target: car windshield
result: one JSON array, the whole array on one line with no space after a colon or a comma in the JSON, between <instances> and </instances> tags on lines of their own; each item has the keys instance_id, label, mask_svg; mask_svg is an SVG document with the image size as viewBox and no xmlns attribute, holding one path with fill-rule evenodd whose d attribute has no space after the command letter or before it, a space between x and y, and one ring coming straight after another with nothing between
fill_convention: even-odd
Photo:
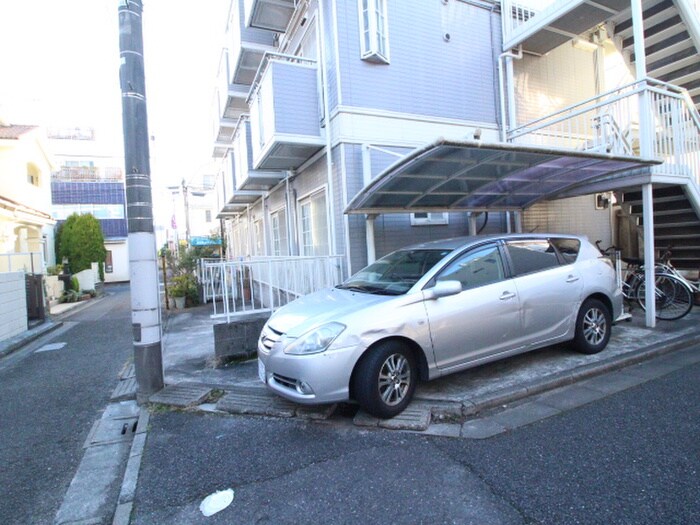
<instances>
[{"instance_id":1,"label":"car windshield","mask_svg":"<svg viewBox=\"0 0 700 525\"><path fill-rule=\"evenodd\" d=\"M384 295L400 295L405 293L439 261L445 257L452 250L438 250L417 249L413 250L400 250L389 254L363 269L336 288L360 292Z\"/></svg>"}]
</instances>

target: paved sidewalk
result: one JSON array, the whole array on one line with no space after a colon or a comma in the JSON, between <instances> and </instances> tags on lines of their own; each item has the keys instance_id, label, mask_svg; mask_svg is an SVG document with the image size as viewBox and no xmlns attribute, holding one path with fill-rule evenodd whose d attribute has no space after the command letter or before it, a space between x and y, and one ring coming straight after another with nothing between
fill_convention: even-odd
<instances>
[{"instance_id":1,"label":"paved sidewalk","mask_svg":"<svg viewBox=\"0 0 700 525\"><path fill-rule=\"evenodd\" d=\"M645 328L642 312L633 312L633 319L616 324L608 347L602 353L591 356L578 354L561 344L482 366L433 381L419 384L412 405L402 414L394 419L382 421L365 414L352 405L306 407L289 402L269 392L257 379L257 364L255 360L214 368L214 348L213 325L211 304L181 311L175 310L168 312L163 344L166 389L151 397L152 402L197 410L311 419L349 419L356 425L420 431L476 437L482 437L483 432L470 433L464 422L488 415L492 409L520 403L536 395L569 385L574 385L608 372L621 369L673 351L688 348L700 342L700 312L697 308L680 321L660 321L654 329Z\"/></svg>"}]
</instances>

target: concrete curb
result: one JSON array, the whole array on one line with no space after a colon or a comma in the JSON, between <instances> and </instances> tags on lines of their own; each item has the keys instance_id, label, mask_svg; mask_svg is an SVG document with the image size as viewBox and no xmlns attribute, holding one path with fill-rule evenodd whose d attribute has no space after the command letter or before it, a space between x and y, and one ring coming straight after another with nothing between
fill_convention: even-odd
<instances>
[{"instance_id":1,"label":"concrete curb","mask_svg":"<svg viewBox=\"0 0 700 525\"><path fill-rule=\"evenodd\" d=\"M692 334L657 343L628 354L614 357L588 365L580 366L571 370L559 372L548 377L515 387L509 387L487 394L463 400L463 407L462 411L464 416L474 416L483 411L514 402L525 398L561 387L571 385L577 382L634 365L668 353L690 347L696 344L700 344L700 334ZM430 402L430 400L415 398L424 402Z\"/></svg>"},{"instance_id":2,"label":"concrete curb","mask_svg":"<svg viewBox=\"0 0 700 525\"><path fill-rule=\"evenodd\" d=\"M23 333L8 339L0 343L0 358L4 357L21 348L40 337L57 329L63 325L62 321L53 322L52 320L48 320L40 325Z\"/></svg>"},{"instance_id":3,"label":"concrete curb","mask_svg":"<svg viewBox=\"0 0 700 525\"><path fill-rule=\"evenodd\" d=\"M138 478L141 465L142 457L146 441L150 414L147 408L141 408L139 414L136 433L131 447L129 457L122 482L116 510L113 518L112 525L129 525Z\"/></svg>"}]
</instances>

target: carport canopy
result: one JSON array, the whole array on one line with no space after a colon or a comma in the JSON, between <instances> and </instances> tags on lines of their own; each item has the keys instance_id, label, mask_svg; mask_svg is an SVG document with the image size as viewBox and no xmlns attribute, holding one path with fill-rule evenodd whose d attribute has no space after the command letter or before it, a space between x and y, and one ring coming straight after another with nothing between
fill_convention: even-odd
<instances>
[{"instance_id":1,"label":"carport canopy","mask_svg":"<svg viewBox=\"0 0 700 525\"><path fill-rule=\"evenodd\" d=\"M593 182L604 180L617 180L622 177L648 171L651 165L660 164L662 160L620 156L604 153L526 146L508 143L486 143L479 141L460 141L440 139L429 145L415 150L386 169L363 188L348 205L345 212L354 214L361 213L371 214L417 212L472 211L514 211L523 210L541 200L571 193Z\"/></svg>"}]
</instances>

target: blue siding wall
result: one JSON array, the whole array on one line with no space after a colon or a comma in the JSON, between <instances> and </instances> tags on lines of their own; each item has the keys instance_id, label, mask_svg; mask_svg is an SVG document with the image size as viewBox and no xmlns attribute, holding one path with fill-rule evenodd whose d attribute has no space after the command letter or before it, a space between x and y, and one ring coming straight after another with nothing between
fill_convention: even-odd
<instances>
[{"instance_id":1,"label":"blue siding wall","mask_svg":"<svg viewBox=\"0 0 700 525\"><path fill-rule=\"evenodd\" d=\"M338 18L338 46L341 76L340 85L342 104L346 106L362 107L439 117L490 123L496 123L496 60L500 43L500 16L484 8L453 0L444 5L439 0L389 0L387 13L390 64L374 64L361 60L358 6L355 0L336 2ZM447 32L450 36L449 41L444 40Z\"/></svg>"},{"instance_id":2,"label":"blue siding wall","mask_svg":"<svg viewBox=\"0 0 700 525\"><path fill-rule=\"evenodd\" d=\"M275 130L280 133L286 133L316 136L320 136L320 120L317 76L316 69L283 62L275 62L271 64L273 79L275 114Z\"/></svg>"}]
</instances>

